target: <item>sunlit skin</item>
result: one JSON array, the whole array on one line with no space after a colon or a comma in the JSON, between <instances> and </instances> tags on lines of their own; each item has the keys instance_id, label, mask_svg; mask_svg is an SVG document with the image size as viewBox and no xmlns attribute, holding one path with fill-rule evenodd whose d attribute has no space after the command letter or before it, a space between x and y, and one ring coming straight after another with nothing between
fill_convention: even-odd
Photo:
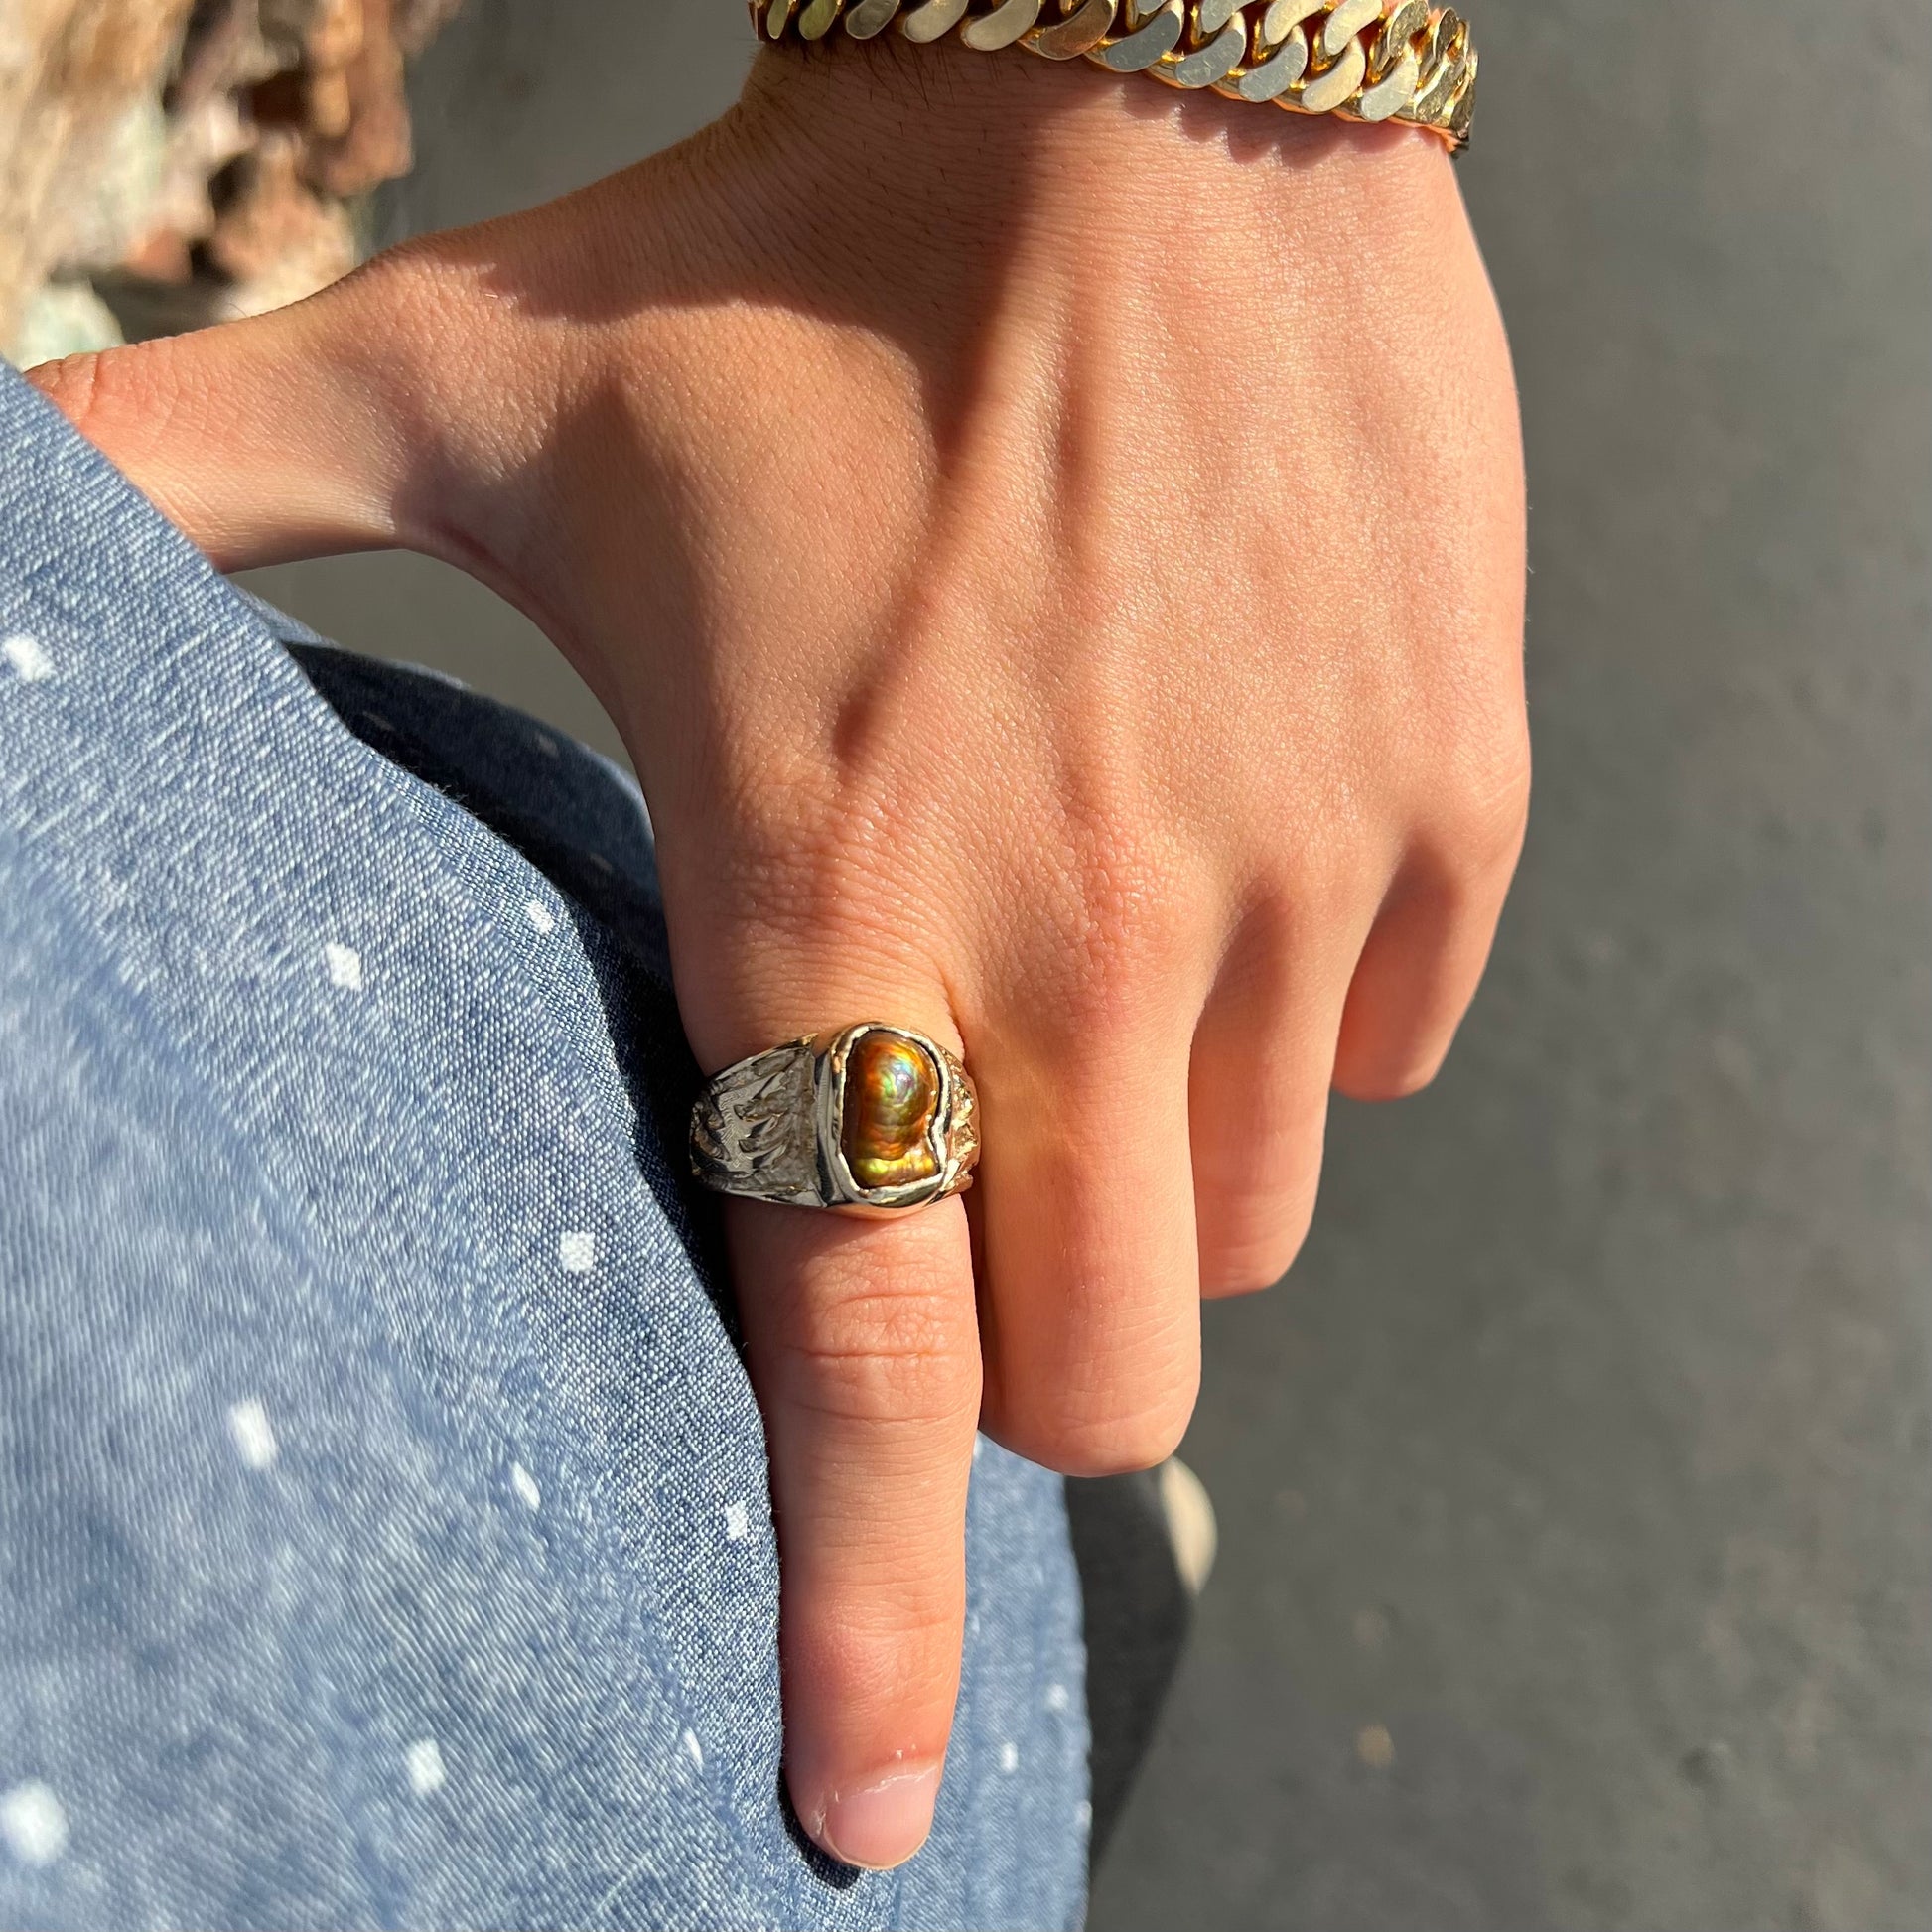
<instances>
[{"instance_id":1,"label":"sunlit skin","mask_svg":"<svg viewBox=\"0 0 1932 1932\"><path fill-rule=\"evenodd\" d=\"M749 1368L765 1420L780 1557L786 1774L799 1818L827 1849L859 1864L896 1864L926 1837L953 1718L965 1612L964 1524L975 1428L1054 1469L1089 1474L1158 1462L1185 1430L1199 1382L1199 1297L1265 1288L1295 1259L1313 1208L1329 1092L1392 1099L1431 1079L1476 987L1523 835L1530 773L1522 678L1523 501L1515 396L1503 333L1446 152L1425 132L1325 125L1094 68L880 41L760 56L741 104L692 142L554 205L400 249L294 310L38 372L57 403L223 566L396 544L458 562L529 612L589 680L623 734L651 806L682 1022L704 1070L872 1015L960 1053L981 1092L982 1161L971 1192L887 1221L735 1200L725 1210Z\"/></svg>"}]
</instances>

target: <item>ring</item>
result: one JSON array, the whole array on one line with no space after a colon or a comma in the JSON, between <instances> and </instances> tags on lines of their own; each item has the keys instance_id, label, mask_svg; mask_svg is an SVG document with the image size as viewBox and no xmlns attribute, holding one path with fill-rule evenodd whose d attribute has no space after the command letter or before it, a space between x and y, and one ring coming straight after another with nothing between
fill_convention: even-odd
<instances>
[{"instance_id":1,"label":"ring","mask_svg":"<svg viewBox=\"0 0 1932 1932\"><path fill-rule=\"evenodd\" d=\"M790 1204L868 1214L908 1211L966 1188L978 1157L978 1098L972 1079L956 1056L920 1033L880 1022L861 1022L830 1035L809 1035L738 1062L711 1078L693 1107L690 1135L690 1162L697 1180L719 1192Z\"/></svg>"}]
</instances>

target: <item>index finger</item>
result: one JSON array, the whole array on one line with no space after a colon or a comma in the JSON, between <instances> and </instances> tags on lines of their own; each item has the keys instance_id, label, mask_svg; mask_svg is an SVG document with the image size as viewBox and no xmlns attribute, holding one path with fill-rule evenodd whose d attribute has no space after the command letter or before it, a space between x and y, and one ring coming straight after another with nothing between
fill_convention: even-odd
<instances>
[{"instance_id":1,"label":"index finger","mask_svg":"<svg viewBox=\"0 0 1932 1932\"><path fill-rule=\"evenodd\" d=\"M962 1203L955 1197L886 1223L758 1202L730 1201L727 1222L752 1376L766 1425L779 1555L786 1780L800 1821L819 1844L846 1863L881 1869L912 1857L929 1833L958 1689L965 1609L964 1515L982 1386L970 1244Z\"/></svg>"}]
</instances>

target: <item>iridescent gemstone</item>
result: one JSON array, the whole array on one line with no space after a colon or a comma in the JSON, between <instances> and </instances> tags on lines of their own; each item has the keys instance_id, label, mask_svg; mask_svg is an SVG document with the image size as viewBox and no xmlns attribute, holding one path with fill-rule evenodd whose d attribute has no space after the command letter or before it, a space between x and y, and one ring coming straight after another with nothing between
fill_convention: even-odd
<instances>
[{"instance_id":1,"label":"iridescent gemstone","mask_svg":"<svg viewBox=\"0 0 1932 1932\"><path fill-rule=\"evenodd\" d=\"M842 1150L854 1179L867 1189L901 1185L932 1177L940 1169L928 1139L939 1097L939 1075L930 1055L910 1040L880 1030L863 1035L847 1058L843 1105Z\"/></svg>"}]
</instances>

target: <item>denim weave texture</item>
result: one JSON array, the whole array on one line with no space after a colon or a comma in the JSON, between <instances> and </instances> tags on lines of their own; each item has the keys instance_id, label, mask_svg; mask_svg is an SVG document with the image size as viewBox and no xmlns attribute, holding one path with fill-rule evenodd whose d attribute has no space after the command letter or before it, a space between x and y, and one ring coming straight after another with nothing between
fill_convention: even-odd
<instances>
[{"instance_id":1,"label":"denim weave texture","mask_svg":"<svg viewBox=\"0 0 1932 1932\"><path fill-rule=\"evenodd\" d=\"M969 1625L956 1727L932 1841L898 1872L851 1873L803 1842L781 1800L776 1557L761 1431L716 1262L711 1208L685 1191L681 1122L697 1077L675 1018L644 806L628 776L568 740L441 678L337 652L234 589L30 389L0 365L0 1926L66 1928L193 1926L1062 1927L1084 1912L1087 1742L1079 1601L1058 1480L987 1444L976 1458L968 1527Z\"/></svg>"}]
</instances>

